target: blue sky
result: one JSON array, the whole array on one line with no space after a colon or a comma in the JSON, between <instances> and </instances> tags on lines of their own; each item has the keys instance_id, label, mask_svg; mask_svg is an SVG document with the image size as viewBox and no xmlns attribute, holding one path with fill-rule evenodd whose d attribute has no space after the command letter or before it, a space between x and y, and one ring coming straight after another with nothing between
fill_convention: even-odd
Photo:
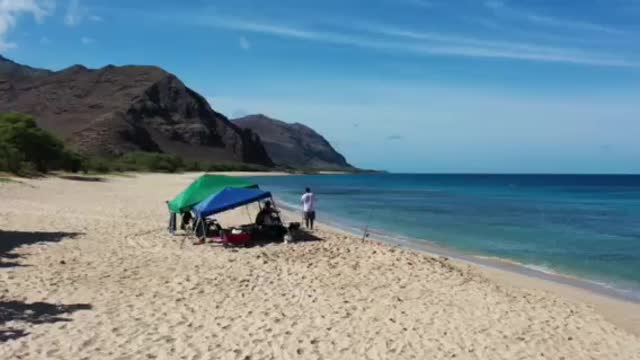
<instances>
[{"instance_id":1,"label":"blue sky","mask_svg":"<svg viewBox=\"0 0 640 360\"><path fill-rule=\"evenodd\" d=\"M156 64L177 75L189 86L208 98L214 108L230 117L260 112L290 122L300 122L311 126L327 137L356 166L408 172L515 172L640 173L640 0L485 0L287 0L179 1L157 0L0 0L0 52L11 59L34 66L59 69L78 63L91 67L131 64Z\"/></svg>"}]
</instances>

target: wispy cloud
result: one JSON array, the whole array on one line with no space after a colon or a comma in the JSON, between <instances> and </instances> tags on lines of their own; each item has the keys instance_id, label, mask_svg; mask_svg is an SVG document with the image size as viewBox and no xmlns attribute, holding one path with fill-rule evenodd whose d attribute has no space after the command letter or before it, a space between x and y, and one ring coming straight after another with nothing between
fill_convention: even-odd
<instances>
[{"instance_id":1,"label":"wispy cloud","mask_svg":"<svg viewBox=\"0 0 640 360\"><path fill-rule=\"evenodd\" d=\"M615 67L640 67L640 61L626 59L621 57L577 50L501 41L479 39L470 37L438 33L419 32L391 27L378 24L369 29L364 26L354 26L353 30L360 32L336 32L288 26L273 22L266 23L247 20L217 16L215 17L201 17L195 22L199 25L229 30L235 30L300 40L335 44L381 51L406 53L425 56L453 56L474 58L505 59Z\"/></svg>"},{"instance_id":2,"label":"wispy cloud","mask_svg":"<svg viewBox=\"0 0 640 360\"><path fill-rule=\"evenodd\" d=\"M88 9L84 7L80 4L79 0L70 0L68 4L67 10L64 19L64 23L68 26L75 26L80 24L88 13Z\"/></svg>"},{"instance_id":3,"label":"wispy cloud","mask_svg":"<svg viewBox=\"0 0 640 360\"><path fill-rule=\"evenodd\" d=\"M609 26L589 22L579 21L571 19L562 19L539 14L525 10L509 6L505 2L497 0L489 0L484 3L485 7L492 11L496 16L505 17L520 21L526 21L537 25L549 27L560 28L567 30L596 33L603 33L612 35L619 34L625 34L626 31Z\"/></svg>"},{"instance_id":4,"label":"wispy cloud","mask_svg":"<svg viewBox=\"0 0 640 360\"><path fill-rule=\"evenodd\" d=\"M434 32L425 32L395 27L383 24L354 23L356 27L369 33L400 38L407 40L423 40L433 44L439 44L450 50L454 48L469 56L473 54L479 57L492 57L555 62L560 62L590 65L635 67L640 66L640 60L630 60L620 57L587 51L583 49L543 45L531 43L486 39L457 34L449 34Z\"/></svg>"},{"instance_id":5,"label":"wispy cloud","mask_svg":"<svg viewBox=\"0 0 640 360\"><path fill-rule=\"evenodd\" d=\"M37 22L42 22L46 16L50 15L55 7L55 2L51 0L0 0L0 51L6 51L11 49L17 47L17 44L7 41L7 34L17 25L18 17L24 14L33 16Z\"/></svg>"},{"instance_id":6,"label":"wispy cloud","mask_svg":"<svg viewBox=\"0 0 640 360\"><path fill-rule=\"evenodd\" d=\"M547 16L543 16L531 14L527 16L531 22L538 23L538 24L575 30L581 30L586 31L599 32L611 34L625 34L626 31L598 24L569 20L563 19L559 19Z\"/></svg>"},{"instance_id":7,"label":"wispy cloud","mask_svg":"<svg viewBox=\"0 0 640 360\"><path fill-rule=\"evenodd\" d=\"M533 44L494 40L490 40L455 34L447 34L436 32L428 32L396 27L384 24L364 23L354 23L353 26L361 30L374 34L389 36L413 40L421 40L445 44L456 44L466 46L474 46L484 48L516 51L526 51L542 53L556 53L562 50L557 48Z\"/></svg>"},{"instance_id":8,"label":"wispy cloud","mask_svg":"<svg viewBox=\"0 0 640 360\"><path fill-rule=\"evenodd\" d=\"M84 6L79 0L70 0L68 4L67 9L65 16L64 21L67 26L73 27L79 25L86 20L94 22L101 22L103 19L99 16L91 13L88 7Z\"/></svg>"},{"instance_id":9,"label":"wispy cloud","mask_svg":"<svg viewBox=\"0 0 640 360\"><path fill-rule=\"evenodd\" d=\"M244 50L248 50L251 48L251 44L247 38L243 36L239 38L240 47Z\"/></svg>"},{"instance_id":10,"label":"wispy cloud","mask_svg":"<svg viewBox=\"0 0 640 360\"><path fill-rule=\"evenodd\" d=\"M284 37L311 40L319 40L323 37L322 34L311 31L294 28L273 23L264 23L234 18L226 18L217 16L215 17L201 17L195 20L196 24L232 30L236 30L273 35Z\"/></svg>"},{"instance_id":11,"label":"wispy cloud","mask_svg":"<svg viewBox=\"0 0 640 360\"><path fill-rule=\"evenodd\" d=\"M83 36L81 39L81 43L84 45L89 45L95 43L95 39L92 38L87 36Z\"/></svg>"}]
</instances>

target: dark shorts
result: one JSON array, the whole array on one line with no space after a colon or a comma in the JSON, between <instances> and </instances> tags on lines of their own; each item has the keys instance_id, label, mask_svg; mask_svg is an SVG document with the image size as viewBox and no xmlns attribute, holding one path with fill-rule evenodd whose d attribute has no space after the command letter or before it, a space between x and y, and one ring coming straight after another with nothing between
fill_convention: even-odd
<instances>
[{"instance_id":1,"label":"dark shorts","mask_svg":"<svg viewBox=\"0 0 640 360\"><path fill-rule=\"evenodd\" d=\"M315 220L316 215L315 211L307 211L309 212L304 212L304 219L307 220Z\"/></svg>"}]
</instances>

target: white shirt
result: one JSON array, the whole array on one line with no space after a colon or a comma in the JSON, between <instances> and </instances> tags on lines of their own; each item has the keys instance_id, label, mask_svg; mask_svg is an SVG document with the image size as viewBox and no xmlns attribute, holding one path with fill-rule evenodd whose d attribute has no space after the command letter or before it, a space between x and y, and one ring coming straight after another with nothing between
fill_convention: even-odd
<instances>
[{"instance_id":1,"label":"white shirt","mask_svg":"<svg viewBox=\"0 0 640 360\"><path fill-rule=\"evenodd\" d=\"M301 200L301 201L303 205L303 211L306 212L310 212L315 211L315 206L316 202L315 195L312 193L306 193L302 195Z\"/></svg>"}]
</instances>

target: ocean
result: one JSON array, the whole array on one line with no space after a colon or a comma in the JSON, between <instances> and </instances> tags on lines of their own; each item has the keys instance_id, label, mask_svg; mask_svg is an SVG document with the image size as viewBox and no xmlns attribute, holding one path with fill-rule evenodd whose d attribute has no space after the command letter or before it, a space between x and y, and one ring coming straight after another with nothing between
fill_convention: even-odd
<instances>
[{"instance_id":1,"label":"ocean","mask_svg":"<svg viewBox=\"0 0 640 360\"><path fill-rule=\"evenodd\" d=\"M284 206L297 207L304 188L310 186L318 197L318 220L361 235L367 226L373 236L391 240L429 244L479 259L495 258L512 262L542 273L567 275L613 291L627 299L640 301L640 176L628 175L438 175L414 174L368 174L364 175L334 175L267 177L252 178L264 189L270 190Z\"/></svg>"}]
</instances>

